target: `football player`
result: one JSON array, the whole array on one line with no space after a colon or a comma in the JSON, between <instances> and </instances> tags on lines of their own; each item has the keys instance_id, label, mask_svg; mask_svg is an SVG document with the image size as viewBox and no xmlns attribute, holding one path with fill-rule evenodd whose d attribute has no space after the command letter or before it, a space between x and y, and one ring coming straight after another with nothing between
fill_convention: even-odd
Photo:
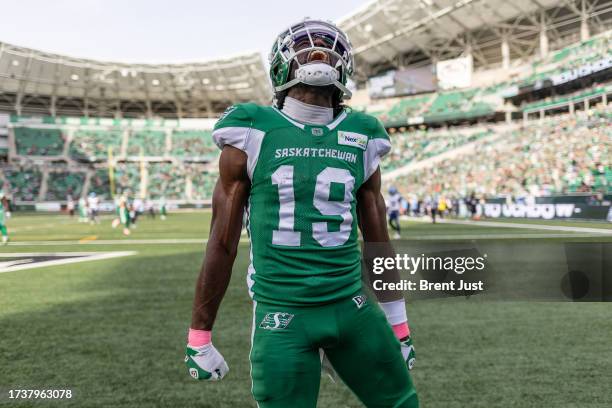
<instances>
[{"instance_id":1,"label":"football player","mask_svg":"<svg viewBox=\"0 0 612 408\"><path fill-rule=\"evenodd\" d=\"M91 225L99 224L98 212L99 208L99 199L95 192L91 192L87 199L87 206L89 213L89 221Z\"/></svg>"},{"instance_id":2,"label":"football player","mask_svg":"<svg viewBox=\"0 0 612 408\"><path fill-rule=\"evenodd\" d=\"M389 188L388 209L388 221L389 225L394 231L394 239L399 239L401 236L401 228L399 219L402 197L394 186Z\"/></svg>"},{"instance_id":3,"label":"football player","mask_svg":"<svg viewBox=\"0 0 612 408\"><path fill-rule=\"evenodd\" d=\"M166 219L167 215L167 206L166 202L165 197L162 197L159 202L160 210L160 218L162 221Z\"/></svg>"},{"instance_id":4,"label":"football player","mask_svg":"<svg viewBox=\"0 0 612 408\"><path fill-rule=\"evenodd\" d=\"M353 70L352 50L347 36L332 23L306 19L284 31L275 41L270 57L270 74L275 90L275 107L260 106L250 103L231 106L215 125L213 139L222 151L219 160L220 175L214 190L211 231L201 272L198 278L185 360L190 375L197 379L220 380L228 373L228 365L211 341L216 314L229 282L240 236L243 212L246 206L251 246L247 282L253 301L252 346L250 357L253 396L261 408L316 407L321 375L320 349L343 381L367 407L411 408L418 406L417 396L408 370L415 361L402 292L376 292L376 299L368 297L361 278L361 253L358 241L358 227L367 243L377 243L378 252L393 256L386 224L386 208L381 192L380 158L391 148L387 132L377 119L344 107L341 102L351 94L345 83ZM376 277L390 281L399 281L398 271L392 270Z\"/></svg>"},{"instance_id":5,"label":"football player","mask_svg":"<svg viewBox=\"0 0 612 408\"><path fill-rule=\"evenodd\" d=\"M131 221L129 213L129 204L127 195L123 194L118 198L116 204L117 218L113 220L112 225L113 229L117 227L121 224L123 227L123 235L130 235L130 221Z\"/></svg>"},{"instance_id":6,"label":"football player","mask_svg":"<svg viewBox=\"0 0 612 408\"><path fill-rule=\"evenodd\" d=\"M79 200L78 203L79 220L77 221L80 223L86 223L88 218L88 211L86 198L82 196Z\"/></svg>"},{"instance_id":7,"label":"football player","mask_svg":"<svg viewBox=\"0 0 612 408\"><path fill-rule=\"evenodd\" d=\"M10 211L7 198L2 190L0 190L0 233L2 237L2 244L7 245L9 238L7 229L5 225L6 221L4 219L10 217Z\"/></svg>"}]
</instances>

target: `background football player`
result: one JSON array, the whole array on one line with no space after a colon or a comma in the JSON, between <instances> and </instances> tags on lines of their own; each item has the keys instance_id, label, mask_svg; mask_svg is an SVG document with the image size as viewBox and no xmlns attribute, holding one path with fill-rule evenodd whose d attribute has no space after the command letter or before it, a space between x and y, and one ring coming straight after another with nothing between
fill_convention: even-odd
<instances>
[{"instance_id":1,"label":"background football player","mask_svg":"<svg viewBox=\"0 0 612 408\"><path fill-rule=\"evenodd\" d=\"M251 360L252 392L260 408L315 407L321 378L321 349L339 376L367 407L418 407L417 396L408 371L415 360L402 292L376 292L377 301L368 298L361 279L361 253L358 241L358 226L366 243L377 243L379 254L393 256L386 225L386 208L381 192L380 158L391 149L388 135L378 119L344 108L341 101L351 95L345 84L353 69L352 51L347 36L333 24L315 20L306 20L292 26L277 38L270 56L270 74L275 90L275 107L265 107L252 104L240 104L229 108L216 124L212 137L222 150L219 163L220 175L214 191L211 231L201 272L198 278L185 360L190 374L197 379L219 380L228 372L228 366L211 341L211 332L219 306L228 285L240 237L243 212L246 206L251 247L251 260L247 278L249 291L254 300ZM376 278L390 281L400 279L394 269Z\"/></svg>"},{"instance_id":2,"label":"background football player","mask_svg":"<svg viewBox=\"0 0 612 408\"><path fill-rule=\"evenodd\" d=\"M401 236L401 227L399 219L401 206L402 197L401 196L396 188L392 186L389 188L388 207L388 214L389 218L388 223L390 227L394 230L394 238L398 240Z\"/></svg>"},{"instance_id":3,"label":"background football player","mask_svg":"<svg viewBox=\"0 0 612 408\"><path fill-rule=\"evenodd\" d=\"M6 220L10 215L8 200L4 194L3 190L0 190L0 230L1 240L2 244L7 244L9 239L6 224Z\"/></svg>"}]
</instances>

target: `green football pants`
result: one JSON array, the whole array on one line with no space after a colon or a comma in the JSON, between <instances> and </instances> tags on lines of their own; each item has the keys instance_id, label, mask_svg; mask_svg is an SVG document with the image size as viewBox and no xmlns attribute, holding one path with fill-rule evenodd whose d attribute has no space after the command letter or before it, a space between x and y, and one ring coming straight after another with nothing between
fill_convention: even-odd
<instances>
[{"instance_id":1,"label":"green football pants","mask_svg":"<svg viewBox=\"0 0 612 408\"><path fill-rule=\"evenodd\" d=\"M338 375L368 408L418 408L418 399L405 362L400 350L400 345L378 304L358 295L331 304L313 307L296 307L278 306L256 302L254 309L254 324L251 355L252 393L260 408L316 408L321 376L321 363L319 349L323 349Z\"/></svg>"},{"instance_id":2,"label":"green football pants","mask_svg":"<svg viewBox=\"0 0 612 408\"><path fill-rule=\"evenodd\" d=\"M8 235L6 226L0 221L0 233L2 236L6 236Z\"/></svg>"}]
</instances>

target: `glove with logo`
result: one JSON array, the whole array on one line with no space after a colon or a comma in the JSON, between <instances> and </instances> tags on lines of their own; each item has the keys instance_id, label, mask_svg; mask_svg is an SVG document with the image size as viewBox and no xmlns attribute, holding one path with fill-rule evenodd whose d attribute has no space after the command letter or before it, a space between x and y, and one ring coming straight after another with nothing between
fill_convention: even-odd
<instances>
[{"instance_id":1,"label":"glove with logo","mask_svg":"<svg viewBox=\"0 0 612 408\"><path fill-rule=\"evenodd\" d=\"M217 350L211 342L202 346L197 347L189 345L186 348L185 363L188 369L190 376L198 380L203 380L216 381L220 380L226 375L229 370L229 368L222 355Z\"/></svg>"},{"instance_id":2,"label":"glove with logo","mask_svg":"<svg viewBox=\"0 0 612 408\"><path fill-rule=\"evenodd\" d=\"M413 369L415 361L415 353L412 340L405 307L405 301L402 299L385 303L380 302L380 305L387 318L388 321L391 326L396 337L400 342L402 354L409 370Z\"/></svg>"},{"instance_id":3,"label":"glove with logo","mask_svg":"<svg viewBox=\"0 0 612 408\"><path fill-rule=\"evenodd\" d=\"M408 336L400 340L401 350L403 356L409 370L413 369L416 357L415 352L413 345L412 338Z\"/></svg>"}]
</instances>

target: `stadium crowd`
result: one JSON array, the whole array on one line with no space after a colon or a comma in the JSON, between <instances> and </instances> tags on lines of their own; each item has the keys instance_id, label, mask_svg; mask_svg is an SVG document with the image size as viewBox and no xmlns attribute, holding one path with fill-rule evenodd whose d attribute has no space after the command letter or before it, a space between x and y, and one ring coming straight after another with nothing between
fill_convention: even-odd
<instances>
[{"instance_id":1,"label":"stadium crowd","mask_svg":"<svg viewBox=\"0 0 612 408\"><path fill-rule=\"evenodd\" d=\"M464 129L460 130L447 129L443 130L429 130L422 126L412 131L402 130L395 132L392 131L390 136L392 144L392 150L383 160L380 168L384 171L392 170L423 159L434 156L489 135L493 133L488 130L477 131Z\"/></svg>"},{"instance_id":2,"label":"stadium crowd","mask_svg":"<svg viewBox=\"0 0 612 408\"><path fill-rule=\"evenodd\" d=\"M578 113L574 116L565 115L534 122L479 144L472 150L457 155L449 159L400 177L392 182L409 201L439 201L441 197L446 201L476 199L483 197L505 196L515 200L530 197L544 196L559 193L612 193L612 129L609 125L612 114L612 108L605 107Z\"/></svg>"}]
</instances>

